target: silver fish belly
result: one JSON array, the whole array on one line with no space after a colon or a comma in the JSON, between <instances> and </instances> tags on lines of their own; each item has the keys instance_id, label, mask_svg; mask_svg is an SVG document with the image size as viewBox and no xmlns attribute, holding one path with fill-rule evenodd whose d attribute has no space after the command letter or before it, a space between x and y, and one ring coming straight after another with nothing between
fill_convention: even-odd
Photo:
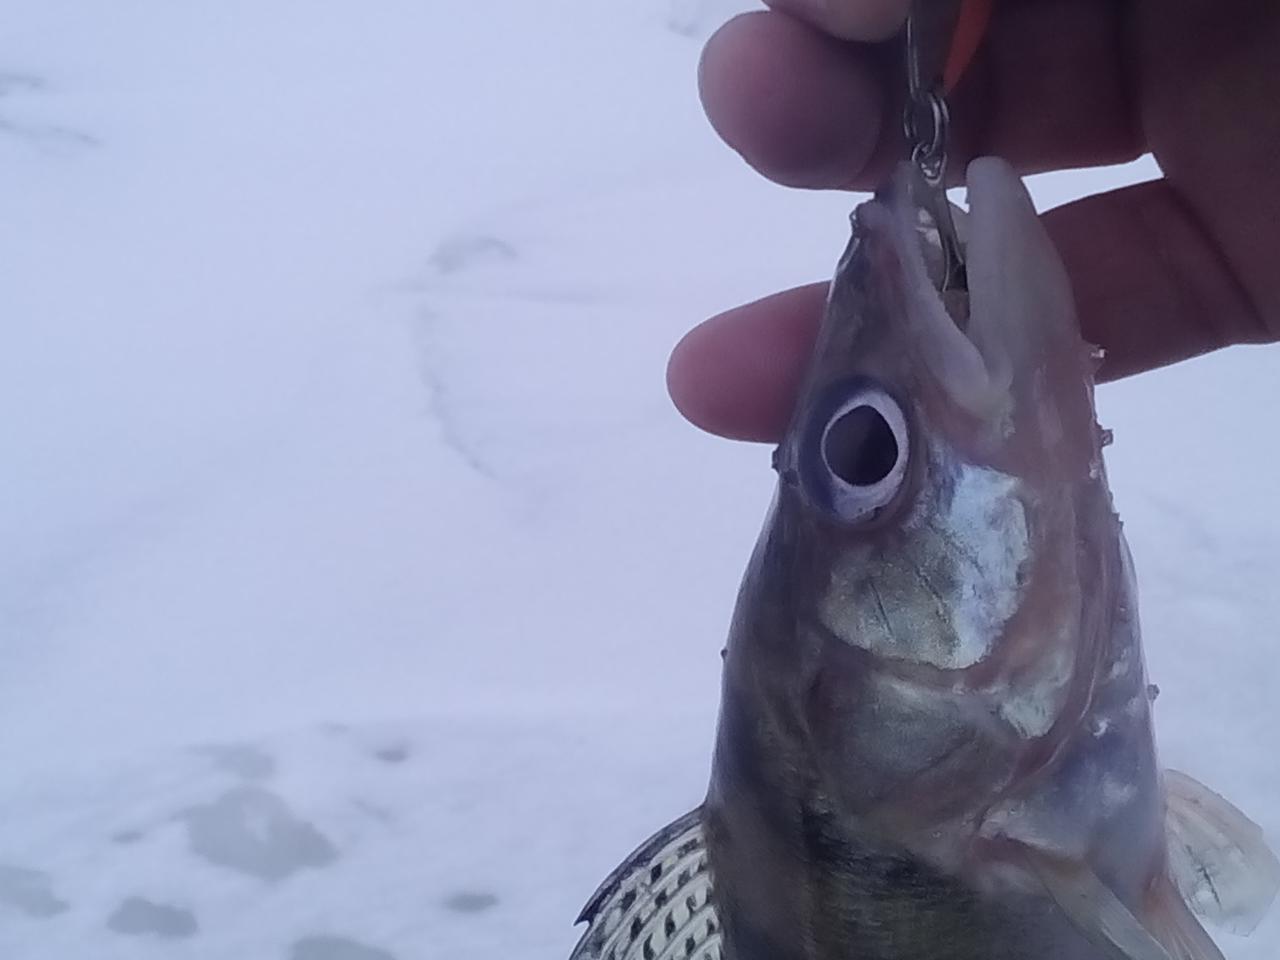
<instances>
[{"instance_id":1,"label":"silver fish belly","mask_svg":"<svg viewBox=\"0 0 1280 960\"><path fill-rule=\"evenodd\" d=\"M1237 933L1252 930L1280 887L1280 866L1251 820L1193 779L1158 767L1130 558L1108 489L1092 395L1094 352L1080 340L1069 283L1020 180L999 160L979 160L969 168L970 212L964 226L969 293L968 314L955 319L930 279L929 245L904 175L855 213L853 237L831 286L827 313L790 427L775 456L779 490L740 589L726 653L719 727L707 801L638 848L603 884L580 918L590 923L572 959L895 960L1214 960L1222 956L1196 915Z\"/></svg>"}]
</instances>

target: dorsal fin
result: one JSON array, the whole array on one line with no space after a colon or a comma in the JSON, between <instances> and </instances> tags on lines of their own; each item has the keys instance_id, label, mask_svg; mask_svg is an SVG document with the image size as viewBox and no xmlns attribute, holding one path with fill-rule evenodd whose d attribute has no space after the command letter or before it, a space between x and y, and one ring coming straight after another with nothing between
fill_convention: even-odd
<instances>
[{"instance_id":1,"label":"dorsal fin","mask_svg":"<svg viewBox=\"0 0 1280 960\"><path fill-rule=\"evenodd\" d=\"M700 806L657 832L621 863L604 881L581 912L577 922L589 924L569 960L722 960L721 928L712 897L713 890Z\"/></svg>"}]
</instances>

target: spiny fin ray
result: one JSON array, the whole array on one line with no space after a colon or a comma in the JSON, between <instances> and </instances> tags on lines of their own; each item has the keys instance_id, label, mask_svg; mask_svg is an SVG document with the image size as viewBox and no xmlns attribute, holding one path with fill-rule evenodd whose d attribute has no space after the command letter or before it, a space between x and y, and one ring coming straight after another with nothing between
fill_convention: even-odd
<instances>
[{"instance_id":1,"label":"spiny fin ray","mask_svg":"<svg viewBox=\"0 0 1280 960\"><path fill-rule=\"evenodd\" d=\"M609 875L585 906L577 921L589 925L569 960L722 960L720 921L712 898L712 882L699 807L658 831Z\"/></svg>"}]
</instances>

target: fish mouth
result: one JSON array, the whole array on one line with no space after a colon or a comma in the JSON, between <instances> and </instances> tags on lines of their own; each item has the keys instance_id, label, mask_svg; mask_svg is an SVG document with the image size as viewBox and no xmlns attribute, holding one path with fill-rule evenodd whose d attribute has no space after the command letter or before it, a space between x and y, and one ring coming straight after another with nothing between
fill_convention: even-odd
<instances>
[{"instance_id":1,"label":"fish mouth","mask_svg":"<svg viewBox=\"0 0 1280 960\"><path fill-rule=\"evenodd\" d=\"M952 203L944 190L929 183L916 165L909 163L900 167L888 183L875 192L875 201L895 211L906 206L914 215L913 223L927 275L940 294L954 322L963 330L967 326L969 306L965 259L968 229L968 213Z\"/></svg>"},{"instance_id":2,"label":"fish mouth","mask_svg":"<svg viewBox=\"0 0 1280 960\"><path fill-rule=\"evenodd\" d=\"M985 337L982 325L974 322L975 295L969 283L955 283L937 214L923 194L927 189L914 165L904 164L874 198L854 211L854 226L859 245L864 245L874 273L891 287L886 292L896 304L911 348L948 400L969 413L984 419L997 413L1010 389L1009 365L997 341ZM971 242L974 217L982 223L982 196L972 197L970 213L946 202L957 236L959 250L964 256L964 279L975 275L980 281L993 275L986 264L973 262L989 255L988 248Z\"/></svg>"},{"instance_id":3,"label":"fish mouth","mask_svg":"<svg viewBox=\"0 0 1280 960\"><path fill-rule=\"evenodd\" d=\"M1070 282L1058 251L1051 240L1020 177L1005 161L990 157L974 160L966 170L968 211L950 207L964 256L966 285L961 291L944 283L942 247L938 239L937 217L922 200L919 175L909 163L900 168L885 189L855 212L855 231L867 247L871 268L896 303L912 349L951 402L978 418L1004 420L1034 403L1032 380L1046 377L1061 395L1076 391L1073 380L1092 381L1091 352L1080 336Z\"/></svg>"}]
</instances>

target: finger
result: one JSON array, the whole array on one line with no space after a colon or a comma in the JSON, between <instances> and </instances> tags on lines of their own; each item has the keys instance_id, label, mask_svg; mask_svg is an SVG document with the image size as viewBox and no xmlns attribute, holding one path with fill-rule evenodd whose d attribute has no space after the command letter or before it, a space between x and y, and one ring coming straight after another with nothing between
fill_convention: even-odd
<instances>
[{"instance_id":1,"label":"finger","mask_svg":"<svg viewBox=\"0 0 1280 960\"><path fill-rule=\"evenodd\" d=\"M881 183L890 165L905 154L900 129L900 63L893 45L846 44L778 12L739 16L724 26L707 44L700 72L704 105L711 122L725 140L766 176L788 185L869 189ZM998 5L982 49L952 96L954 171L971 157L991 152L1006 157L1023 172L1119 162L1136 156L1141 150L1141 134L1130 109L1119 4L1112 0L1021 0Z\"/></svg>"},{"instance_id":2,"label":"finger","mask_svg":"<svg viewBox=\"0 0 1280 960\"><path fill-rule=\"evenodd\" d=\"M1156 181L1085 199L1046 213L1045 224L1061 253L1072 280L1084 339L1104 347L1106 354L1100 378L1107 381L1195 356L1230 344L1274 340L1218 249L1167 182ZM716 316L690 332L673 351L667 380L674 403L688 419L705 430L735 439L775 441L782 436L812 350L825 299L826 283L785 292Z\"/></svg>"},{"instance_id":3,"label":"finger","mask_svg":"<svg viewBox=\"0 0 1280 960\"><path fill-rule=\"evenodd\" d=\"M1228 345L1271 341L1274 337L1213 237L1203 228L1197 216L1167 181L1158 180L1091 197L1048 211L1043 217L1071 275L1083 337L1107 351L1099 379L1116 379L1193 357Z\"/></svg>"},{"instance_id":4,"label":"finger","mask_svg":"<svg viewBox=\"0 0 1280 960\"><path fill-rule=\"evenodd\" d=\"M673 351L667 370L668 389L676 406L687 419L709 432L739 440L768 441L779 439L786 427L816 335L826 295L827 284L815 284L786 291L713 317L688 333Z\"/></svg>"},{"instance_id":5,"label":"finger","mask_svg":"<svg viewBox=\"0 0 1280 960\"><path fill-rule=\"evenodd\" d=\"M874 55L851 56L849 47L790 17L762 11L733 19L711 38L704 51L699 72L699 89L708 118L723 140L760 172L784 185L801 186L841 182L870 163L882 136L885 96Z\"/></svg>"},{"instance_id":6,"label":"finger","mask_svg":"<svg viewBox=\"0 0 1280 960\"><path fill-rule=\"evenodd\" d=\"M892 36L903 26L911 0L765 0L768 6L807 21L835 37L861 41L882 41Z\"/></svg>"}]
</instances>

